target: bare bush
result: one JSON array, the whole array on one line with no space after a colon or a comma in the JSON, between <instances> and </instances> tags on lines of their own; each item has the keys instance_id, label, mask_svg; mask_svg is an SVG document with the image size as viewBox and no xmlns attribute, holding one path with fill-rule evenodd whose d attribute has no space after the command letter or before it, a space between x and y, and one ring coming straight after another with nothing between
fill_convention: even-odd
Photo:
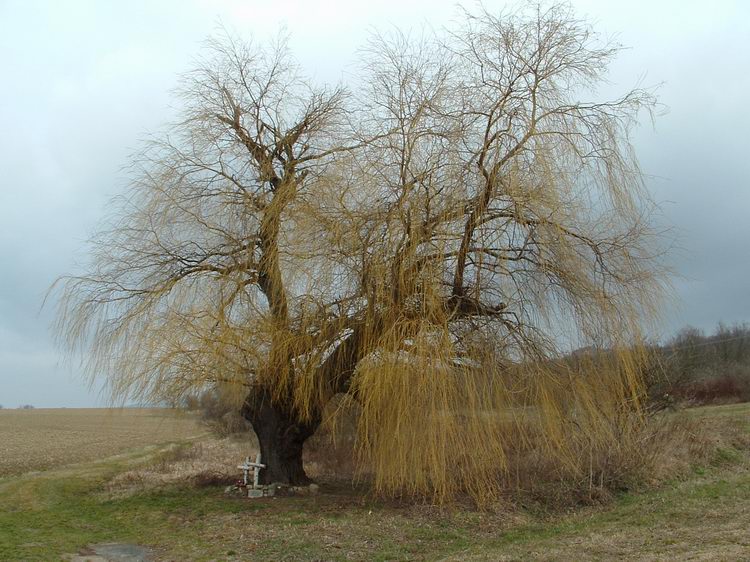
<instances>
[{"instance_id":1,"label":"bare bush","mask_svg":"<svg viewBox=\"0 0 750 562\"><path fill-rule=\"evenodd\" d=\"M222 394L221 390L215 388L204 392L197 396L191 396L185 400L185 407L199 412L202 420L211 430L214 434L220 437L226 437L238 434L246 434L252 429L248 421L242 416L233 402Z\"/></svg>"},{"instance_id":2,"label":"bare bush","mask_svg":"<svg viewBox=\"0 0 750 562\"><path fill-rule=\"evenodd\" d=\"M694 328L685 328L663 346L653 349L654 361L649 379L649 394L652 402L665 404L671 402L690 404L705 404L750 401L750 328L743 324L730 327L720 324L713 334L706 335Z\"/></svg>"}]
</instances>

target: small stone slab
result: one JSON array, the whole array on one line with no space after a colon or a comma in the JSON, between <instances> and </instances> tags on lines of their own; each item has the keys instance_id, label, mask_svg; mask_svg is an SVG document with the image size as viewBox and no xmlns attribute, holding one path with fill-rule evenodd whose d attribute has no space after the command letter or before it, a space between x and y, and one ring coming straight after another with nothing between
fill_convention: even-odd
<instances>
[{"instance_id":1,"label":"small stone slab","mask_svg":"<svg viewBox=\"0 0 750 562\"><path fill-rule=\"evenodd\" d=\"M307 496L308 495L317 495L319 491L319 486L314 483L307 486L297 486L289 487L288 490L291 495Z\"/></svg>"},{"instance_id":2,"label":"small stone slab","mask_svg":"<svg viewBox=\"0 0 750 562\"><path fill-rule=\"evenodd\" d=\"M318 484L312 483L310 485L302 486L290 486L286 484L276 484L276 489L277 495L284 496L308 496L317 495L320 489Z\"/></svg>"},{"instance_id":3,"label":"small stone slab","mask_svg":"<svg viewBox=\"0 0 750 562\"><path fill-rule=\"evenodd\" d=\"M277 488L273 485L256 488L247 488L247 498L254 498L271 497L275 495L276 489Z\"/></svg>"},{"instance_id":4,"label":"small stone slab","mask_svg":"<svg viewBox=\"0 0 750 562\"><path fill-rule=\"evenodd\" d=\"M63 558L72 562L149 562L153 560L150 549L138 545L122 543L104 543L90 546L75 555L68 555Z\"/></svg>"}]
</instances>

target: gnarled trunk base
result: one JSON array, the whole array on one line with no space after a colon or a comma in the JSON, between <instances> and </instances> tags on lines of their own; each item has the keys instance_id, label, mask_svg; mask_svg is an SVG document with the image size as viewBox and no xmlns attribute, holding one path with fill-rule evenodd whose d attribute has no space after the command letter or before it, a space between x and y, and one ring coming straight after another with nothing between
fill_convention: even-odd
<instances>
[{"instance_id":1,"label":"gnarled trunk base","mask_svg":"<svg viewBox=\"0 0 750 562\"><path fill-rule=\"evenodd\" d=\"M319 416L303 423L298 420L294 413L272 402L268 393L262 389L254 389L247 397L242 409L242 415L251 423L258 438L262 463L267 467L260 472L260 480L261 484L281 483L293 486L307 485L312 481L305 473L302 457L304 442L313 434L320 424Z\"/></svg>"}]
</instances>

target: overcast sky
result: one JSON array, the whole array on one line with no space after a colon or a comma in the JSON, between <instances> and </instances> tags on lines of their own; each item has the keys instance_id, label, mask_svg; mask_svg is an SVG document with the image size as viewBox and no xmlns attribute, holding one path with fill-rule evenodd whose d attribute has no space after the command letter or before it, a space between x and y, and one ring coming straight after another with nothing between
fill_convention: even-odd
<instances>
[{"instance_id":1,"label":"overcast sky","mask_svg":"<svg viewBox=\"0 0 750 562\"><path fill-rule=\"evenodd\" d=\"M284 24L292 36L292 47L308 73L321 80L338 81L370 28L397 25L403 28L446 25L455 14L455 1L320 1L316 0L138 1L103 2L0 0L0 355L0 404L10 408L26 402L41 407L102 405L96 390L89 390L76 365L65 364L53 344L49 328L55 303L40 309L45 292L57 276L77 271L86 258L84 243L106 211L107 200L124 187L123 167L145 133L157 131L174 112L169 92L180 72L189 69L203 39L215 32L219 22L247 37L269 37ZM579 14L593 21L596 29L629 47L612 66L608 90L623 92L641 80L644 85L663 83L658 95L669 111L657 120L654 130L648 122L636 133L635 144L654 197L662 203L665 221L674 228L680 249L667 258L680 276L674 280L676 298L665 313L664 334L688 324L710 331L718 322L750 322L750 113L748 106L750 87L750 1L578 1L572 2ZM498 12L506 3L486 0L485 7Z\"/></svg>"}]
</instances>

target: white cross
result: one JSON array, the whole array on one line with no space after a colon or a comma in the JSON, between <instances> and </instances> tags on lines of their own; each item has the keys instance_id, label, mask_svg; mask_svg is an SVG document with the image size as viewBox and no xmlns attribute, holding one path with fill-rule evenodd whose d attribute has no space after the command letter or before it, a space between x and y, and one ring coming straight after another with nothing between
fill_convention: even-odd
<instances>
[{"instance_id":1,"label":"white cross","mask_svg":"<svg viewBox=\"0 0 750 562\"><path fill-rule=\"evenodd\" d=\"M239 465L238 468L243 470L243 481L245 486L247 486L249 473L252 469L253 473L253 488L259 488L259 478L260 470L266 467L264 464L261 464L261 455L259 452L256 456L255 462L251 462L249 455L246 459L243 465Z\"/></svg>"}]
</instances>

